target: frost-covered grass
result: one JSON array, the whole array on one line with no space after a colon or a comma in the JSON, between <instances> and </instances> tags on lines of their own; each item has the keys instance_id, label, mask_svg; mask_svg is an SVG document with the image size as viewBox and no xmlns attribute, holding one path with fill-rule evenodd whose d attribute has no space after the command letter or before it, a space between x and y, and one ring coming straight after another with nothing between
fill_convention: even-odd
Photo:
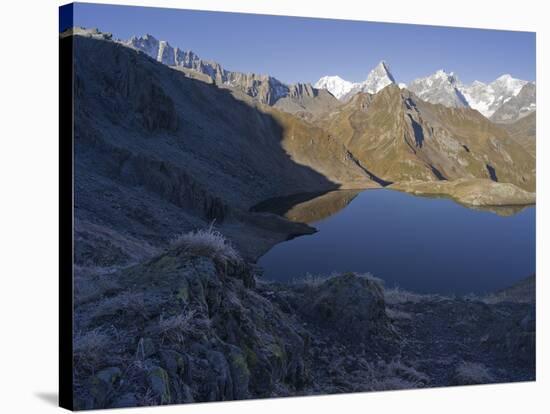
<instances>
[{"instance_id":1,"label":"frost-covered grass","mask_svg":"<svg viewBox=\"0 0 550 414\"><path fill-rule=\"evenodd\" d=\"M116 267L86 267L75 265L74 272L74 295L75 305L79 305L96 300L100 298L107 293L117 291L120 287L117 281L113 278L114 273L120 268Z\"/></svg>"},{"instance_id":2,"label":"frost-covered grass","mask_svg":"<svg viewBox=\"0 0 550 414\"><path fill-rule=\"evenodd\" d=\"M161 317L156 328L158 334L163 340L167 340L173 342L183 343L188 333L193 330L193 319L195 315L193 311L192 311L165 318Z\"/></svg>"},{"instance_id":3,"label":"frost-covered grass","mask_svg":"<svg viewBox=\"0 0 550 414\"><path fill-rule=\"evenodd\" d=\"M371 390L376 391L404 389L425 387L429 382L429 377L415 368L406 364L399 360L394 360L388 363L382 361L377 364L371 364L369 368L370 377L368 381Z\"/></svg>"},{"instance_id":4,"label":"frost-covered grass","mask_svg":"<svg viewBox=\"0 0 550 414\"><path fill-rule=\"evenodd\" d=\"M389 318L393 320L412 320L413 317L411 313L392 308L386 308L386 313Z\"/></svg>"},{"instance_id":5,"label":"frost-covered grass","mask_svg":"<svg viewBox=\"0 0 550 414\"><path fill-rule=\"evenodd\" d=\"M456 383L461 385L480 384L494 382L494 377L489 371L483 364L471 362L463 361L456 367L455 372L454 379Z\"/></svg>"},{"instance_id":6,"label":"frost-covered grass","mask_svg":"<svg viewBox=\"0 0 550 414\"><path fill-rule=\"evenodd\" d=\"M98 318L115 315L122 312L134 316L140 316L147 318L145 302L145 298L143 293L133 292L122 292L121 294L103 299L97 303L92 312L92 318Z\"/></svg>"},{"instance_id":7,"label":"frost-covered grass","mask_svg":"<svg viewBox=\"0 0 550 414\"><path fill-rule=\"evenodd\" d=\"M73 354L77 365L90 371L95 371L102 360L110 345L111 341L109 336L100 329L96 329L84 333L80 332L74 335L73 342Z\"/></svg>"},{"instance_id":8,"label":"frost-covered grass","mask_svg":"<svg viewBox=\"0 0 550 414\"><path fill-rule=\"evenodd\" d=\"M293 283L299 285L305 285L315 287L320 285L329 280L342 275L347 274L345 273L334 272L326 275L320 274L315 274L307 273L302 277L297 278L293 280ZM353 272L354 275L358 277L367 279L380 285L381 286L383 285L383 281L369 273L357 273Z\"/></svg>"},{"instance_id":9,"label":"frost-covered grass","mask_svg":"<svg viewBox=\"0 0 550 414\"><path fill-rule=\"evenodd\" d=\"M211 226L206 229L201 229L180 235L173 240L172 245L176 247L182 248L188 253L192 255L211 257L210 258L223 265L227 265L228 263L235 264L242 262L242 259L239 253L225 237L224 235Z\"/></svg>"},{"instance_id":10,"label":"frost-covered grass","mask_svg":"<svg viewBox=\"0 0 550 414\"><path fill-rule=\"evenodd\" d=\"M449 297L437 294L424 294L406 291L397 287L389 289L385 289L384 293L386 304L418 303L424 301L440 301L449 299Z\"/></svg>"}]
</instances>

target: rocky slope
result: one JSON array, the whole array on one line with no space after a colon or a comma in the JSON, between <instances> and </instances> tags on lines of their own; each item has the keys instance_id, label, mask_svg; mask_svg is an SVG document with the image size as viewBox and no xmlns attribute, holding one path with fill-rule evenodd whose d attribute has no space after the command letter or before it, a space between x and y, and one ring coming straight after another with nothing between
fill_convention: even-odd
<instances>
[{"instance_id":1,"label":"rocky slope","mask_svg":"<svg viewBox=\"0 0 550 414\"><path fill-rule=\"evenodd\" d=\"M266 232L275 236L260 244L248 243L243 250L262 245L260 251L250 252L253 257L270 246L268 240L280 240L306 229L289 228L277 218L249 218L248 208L266 198L302 192L333 189L341 186L366 187L373 184L366 173L349 158L344 147L326 132L292 115L261 103L239 90L218 87L187 76L127 47L99 36L86 34L75 36L75 165L77 262L107 265L135 260L163 245L175 234L205 225L214 220L238 239L243 232L236 223L244 223L250 237L258 236L266 240Z\"/></svg>"},{"instance_id":2,"label":"rocky slope","mask_svg":"<svg viewBox=\"0 0 550 414\"><path fill-rule=\"evenodd\" d=\"M300 83L292 85L288 85L271 76L226 70L222 65L216 62L202 59L192 51L185 51L177 47L173 47L166 41L159 40L149 34L139 37L135 36L126 41L122 41L123 44L142 52L161 63L178 68L184 68L192 71L191 76L196 76L197 73L205 76L218 86L224 86L234 88L254 98L263 104L272 105L278 103L278 107L287 110L292 113L299 112L310 113L309 107L311 104L311 114L316 115L322 110L329 109L338 105L338 101L331 95L322 90L317 89L306 83Z\"/></svg>"},{"instance_id":3,"label":"rocky slope","mask_svg":"<svg viewBox=\"0 0 550 414\"><path fill-rule=\"evenodd\" d=\"M536 88L534 83L526 83L521 89L518 94L506 99L504 103L495 111L491 117L491 120L498 122L514 122L533 113L536 109Z\"/></svg>"},{"instance_id":4,"label":"rocky slope","mask_svg":"<svg viewBox=\"0 0 550 414\"><path fill-rule=\"evenodd\" d=\"M76 293L75 336L75 408L91 409L334 393L532 380L535 376L535 317L533 304L523 294L518 302L510 295L466 299L414 294L397 290L385 290L377 279L351 273L289 285L257 282L251 268L239 259L223 262L210 252L192 249L189 245L176 245L167 251L141 264L107 274L97 272L80 276Z\"/></svg>"},{"instance_id":5,"label":"rocky slope","mask_svg":"<svg viewBox=\"0 0 550 414\"><path fill-rule=\"evenodd\" d=\"M506 131L492 123L476 111L468 108L448 108L442 105L432 104L421 100L408 90L391 85L375 95L358 94L348 103L325 118L322 125L345 145L359 165L383 182L452 180L462 178L488 178L494 181L511 183L528 191L533 191L535 186L534 170L535 166L533 157L520 145L509 137Z\"/></svg>"},{"instance_id":6,"label":"rocky slope","mask_svg":"<svg viewBox=\"0 0 550 414\"><path fill-rule=\"evenodd\" d=\"M508 132L511 138L515 140L519 143L534 157L536 156L536 110L512 123L503 124L503 126Z\"/></svg>"}]
</instances>

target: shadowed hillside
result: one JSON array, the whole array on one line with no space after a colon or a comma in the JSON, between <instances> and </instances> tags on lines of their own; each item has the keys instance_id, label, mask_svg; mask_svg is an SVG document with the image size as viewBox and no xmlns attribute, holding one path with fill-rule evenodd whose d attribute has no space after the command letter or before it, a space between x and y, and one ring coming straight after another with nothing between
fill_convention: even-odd
<instances>
[{"instance_id":1,"label":"shadowed hillside","mask_svg":"<svg viewBox=\"0 0 550 414\"><path fill-rule=\"evenodd\" d=\"M290 115L253 101L250 97L225 89L190 78L136 51L112 41L74 35L75 49L75 170L77 233L77 262L94 263L94 246L99 246L109 256L97 259L103 265L132 259L135 251L150 251L176 234L215 220L219 224L238 218L252 205L267 198L301 192L335 189L347 183L358 187L372 185L364 172L345 156L345 149L325 132ZM277 231L285 234L284 225ZM142 240L142 248L134 249ZM328 157L335 158L327 164Z\"/></svg>"}]
</instances>

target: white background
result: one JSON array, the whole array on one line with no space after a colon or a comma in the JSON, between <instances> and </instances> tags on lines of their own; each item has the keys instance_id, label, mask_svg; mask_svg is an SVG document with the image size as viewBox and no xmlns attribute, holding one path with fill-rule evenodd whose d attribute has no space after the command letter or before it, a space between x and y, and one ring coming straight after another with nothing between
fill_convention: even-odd
<instances>
[{"instance_id":1,"label":"white background","mask_svg":"<svg viewBox=\"0 0 550 414\"><path fill-rule=\"evenodd\" d=\"M59 1L49 0L31 1L5 0L1 3L0 24L0 75L0 195L0 413L35 413L61 411L57 406L58 355L57 300L58 206L57 202L58 124L57 38ZM548 123L545 118L548 113L548 66L550 13L543 9L545 2L528 0L498 1L392 0L388 1L332 0L328 2L304 0L226 0L120 1L112 0L107 3L145 5L364 20L537 31L537 159L538 188L537 211L537 334L537 383L462 387L408 391L177 406L149 409L126 409L125 412L194 413L258 413L303 412L454 413L530 413L549 412L550 371L544 350L548 350L548 303L550 296L544 279L548 268L548 246L548 190Z\"/></svg>"}]
</instances>

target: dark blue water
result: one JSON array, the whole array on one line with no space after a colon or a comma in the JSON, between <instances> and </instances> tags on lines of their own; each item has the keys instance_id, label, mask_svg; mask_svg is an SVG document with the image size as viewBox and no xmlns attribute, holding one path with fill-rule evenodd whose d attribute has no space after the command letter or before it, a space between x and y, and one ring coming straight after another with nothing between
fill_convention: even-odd
<instances>
[{"instance_id":1,"label":"dark blue water","mask_svg":"<svg viewBox=\"0 0 550 414\"><path fill-rule=\"evenodd\" d=\"M399 286L404 289L418 292L451 294L484 293L504 288L535 272L535 206L528 207L518 212L502 209L495 212L469 209L447 199L425 198L389 190L367 190L360 193L346 206L328 216L309 224L318 229L316 234L299 237L275 246L259 260L266 279L285 282L302 277L307 273L320 275L345 271L368 272L384 280L387 287ZM315 212L315 202L311 202L306 211Z\"/></svg>"}]
</instances>

